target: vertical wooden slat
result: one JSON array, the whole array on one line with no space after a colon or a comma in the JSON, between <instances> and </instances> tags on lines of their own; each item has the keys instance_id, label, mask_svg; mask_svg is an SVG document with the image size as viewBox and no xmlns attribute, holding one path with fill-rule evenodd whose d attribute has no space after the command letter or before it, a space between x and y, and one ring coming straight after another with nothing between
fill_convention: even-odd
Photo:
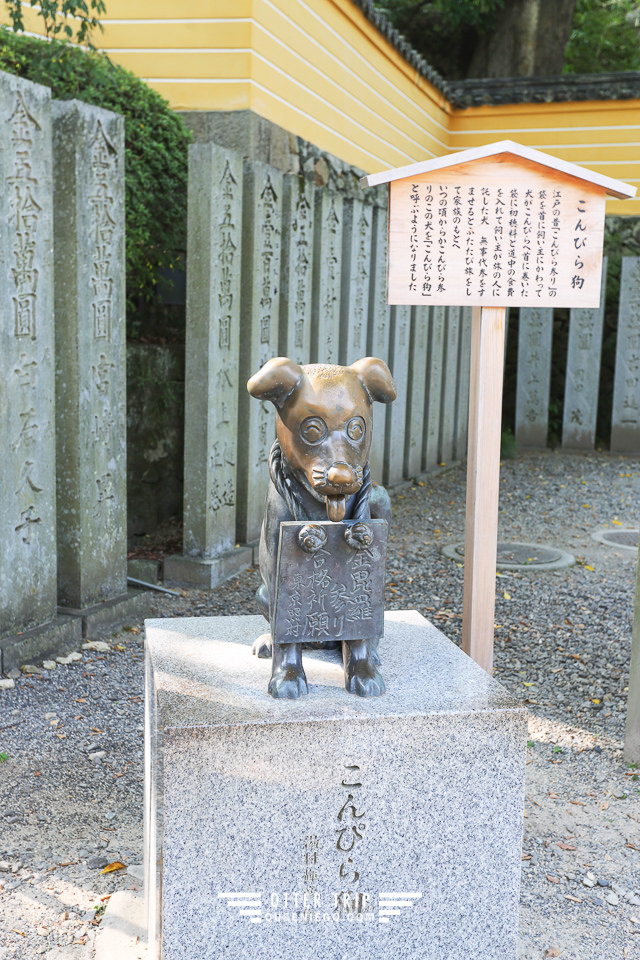
<instances>
[{"instance_id":1,"label":"vertical wooden slat","mask_svg":"<svg viewBox=\"0 0 640 960\"><path fill-rule=\"evenodd\" d=\"M505 319L505 308L474 308L472 322L471 364L465 546L463 620L463 650L488 672L492 671L495 597L495 568L497 539L502 392Z\"/></svg>"}]
</instances>

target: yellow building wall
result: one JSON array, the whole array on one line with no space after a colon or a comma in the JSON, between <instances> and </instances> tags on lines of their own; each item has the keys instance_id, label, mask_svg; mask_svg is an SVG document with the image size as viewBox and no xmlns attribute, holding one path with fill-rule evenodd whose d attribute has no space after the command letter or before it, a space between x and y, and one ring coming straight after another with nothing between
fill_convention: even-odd
<instances>
[{"instance_id":1,"label":"yellow building wall","mask_svg":"<svg viewBox=\"0 0 640 960\"><path fill-rule=\"evenodd\" d=\"M457 110L397 52L350 0L108 0L103 32L95 31L93 43L158 90L176 110L237 110L248 109L368 173L399 166L489 142L509 138L640 187L640 100L497 105ZM608 202L607 212L640 215L640 199ZM24 16L29 30L40 31L37 15L27 9Z\"/></svg>"},{"instance_id":2,"label":"yellow building wall","mask_svg":"<svg viewBox=\"0 0 640 960\"><path fill-rule=\"evenodd\" d=\"M454 111L450 127L452 150L464 149L503 139L510 139L633 185L640 191L640 99L611 101L587 101L564 103L493 105ZM608 199L606 213L624 215L640 215L640 198L626 200Z\"/></svg>"},{"instance_id":3,"label":"yellow building wall","mask_svg":"<svg viewBox=\"0 0 640 960\"><path fill-rule=\"evenodd\" d=\"M445 98L410 66L349 0L189 0L188 4L174 0L107 0L107 14L101 18L105 32L94 35L94 42L115 60L145 79L178 110L249 109L365 171L409 163L417 158L439 156L448 151L450 107Z\"/></svg>"}]
</instances>

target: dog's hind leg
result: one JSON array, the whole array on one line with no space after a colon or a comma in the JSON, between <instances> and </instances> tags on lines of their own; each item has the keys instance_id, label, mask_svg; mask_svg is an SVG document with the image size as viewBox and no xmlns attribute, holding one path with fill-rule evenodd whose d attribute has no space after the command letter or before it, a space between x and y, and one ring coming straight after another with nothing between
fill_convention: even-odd
<instances>
[{"instance_id":1,"label":"dog's hind leg","mask_svg":"<svg viewBox=\"0 0 640 960\"><path fill-rule=\"evenodd\" d=\"M272 640L270 632L266 632L255 639L252 646L252 653L259 658L269 659L272 655Z\"/></svg>"}]
</instances>

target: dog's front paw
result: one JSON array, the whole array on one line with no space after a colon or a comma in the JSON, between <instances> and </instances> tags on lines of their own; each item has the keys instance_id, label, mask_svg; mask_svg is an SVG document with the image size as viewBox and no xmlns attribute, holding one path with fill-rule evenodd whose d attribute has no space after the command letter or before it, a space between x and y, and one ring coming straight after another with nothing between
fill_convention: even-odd
<instances>
[{"instance_id":1,"label":"dog's front paw","mask_svg":"<svg viewBox=\"0 0 640 960\"><path fill-rule=\"evenodd\" d=\"M268 692L272 697L279 699L297 699L308 693L308 686L305 674L303 668L290 665L288 665L274 672L269 683Z\"/></svg>"},{"instance_id":2,"label":"dog's front paw","mask_svg":"<svg viewBox=\"0 0 640 960\"><path fill-rule=\"evenodd\" d=\"M257 638L253 643L252 650L253 655L265 659L271 658L272 654L272 642L270 633L264 633Z\"/></svg>"},{"instance_id":3,"label":"dog's front paw","mask_svg":"<svg viewBox=\"0 0 640 960\"><path fill-rule=\"evenodd\" d=\"M370 657L364 659L350 660L345 669L345 689L349 692L358 696L365 697L380 696L385 692L386 688L383 678Z\"/></svg>"}]
</instances>

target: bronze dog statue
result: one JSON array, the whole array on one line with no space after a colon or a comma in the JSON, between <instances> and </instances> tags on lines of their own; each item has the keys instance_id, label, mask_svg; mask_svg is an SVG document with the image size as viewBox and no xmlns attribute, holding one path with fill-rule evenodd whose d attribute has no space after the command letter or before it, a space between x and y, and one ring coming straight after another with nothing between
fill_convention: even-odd
<instances>
[{"instance_id":1,"label":"bronze dog statue","mask_svg":"<svg viewBox=\"0 0 640 960\"><path fill-rule=\"evenodd\" d=\"M281 523L285 521L346 521L390 518L391 504L385 488L371 483L368 461L372 429L372 402L388 403L396 398L395 386L387 364L376 358L364 358L348 367L324 364L300 365L287 358L272 358L249 380L246 388L253 397L273 402L276 409L276 438L269 455L270 479L260 540L260 569L263 583L256 594L261 611L272 626L276 587L276 567ZM302 643L274 644L260 637L253 647L258 656L272 656L272 674L268 693L277 698L296 698L309 692L302 662ZM342 643L346 690L361 696L372 696L384 693L384 683L376 666L378 656L367 639ZM348 535L358 537L357 524Z\"/></svg>"}]
</instances>

